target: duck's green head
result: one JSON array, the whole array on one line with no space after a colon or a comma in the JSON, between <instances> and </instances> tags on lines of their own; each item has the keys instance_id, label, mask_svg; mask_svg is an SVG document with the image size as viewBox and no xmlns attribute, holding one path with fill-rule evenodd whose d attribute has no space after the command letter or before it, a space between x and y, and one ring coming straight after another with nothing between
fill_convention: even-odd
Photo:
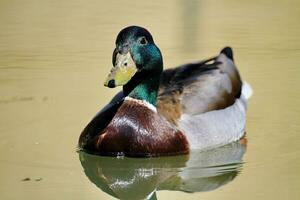
<instances>
[{"instance_id":1,"label":"duck's green head","mask_svg":"<svg viewBox=\"0 0 300 200\"><path fill-rule=\"evenodd\" d=\"M150 77L160 76L162 72L163 66L162 56L160 50L155 44L151 34L144 28L136 26L132 26L122 29L117 37L116 42L116 47L114 50L112 58L113 67L111 71L106 80L104 85L108 87L113 88L117 86L130 86L132 89L142 81Z\"/></svg>"}]
</instances>

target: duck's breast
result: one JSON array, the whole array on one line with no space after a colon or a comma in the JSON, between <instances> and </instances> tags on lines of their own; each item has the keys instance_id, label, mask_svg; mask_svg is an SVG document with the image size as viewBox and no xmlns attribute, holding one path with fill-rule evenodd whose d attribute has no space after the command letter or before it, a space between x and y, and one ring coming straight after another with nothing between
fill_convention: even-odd
<instances>
[{"instance_id":1,"label":"duck's breast","mask_svg":"<svg viewBox=\"0 0 300 200\"><path fill-rule=\"evenodd\" d=\"M185 136L182 132L171 125L163 118L158 115L155 107L145 102L126 97L124 102L112 120L103 133L95 140L94 147L100 154L113 155L142 156L142 157L149 156L171 155L178 154L185 154L189 152L189 147Z\"/></svg>"}]
</instances>

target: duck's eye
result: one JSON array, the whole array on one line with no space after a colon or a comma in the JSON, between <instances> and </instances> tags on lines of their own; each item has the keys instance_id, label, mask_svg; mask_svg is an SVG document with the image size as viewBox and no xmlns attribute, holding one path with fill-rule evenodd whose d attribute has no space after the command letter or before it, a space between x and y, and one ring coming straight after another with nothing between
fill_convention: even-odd
<instances>
[{"instance_id":1,"label":"duck's eye","mask_svg":"<svg viewBox=\"0 0 300 200\"><path fill-rule=\"evenodd\" d=\"M141 37L139 40L139 43L142 45L146 45L148 43L145 37Z\"/></svg>"}]
</instances>

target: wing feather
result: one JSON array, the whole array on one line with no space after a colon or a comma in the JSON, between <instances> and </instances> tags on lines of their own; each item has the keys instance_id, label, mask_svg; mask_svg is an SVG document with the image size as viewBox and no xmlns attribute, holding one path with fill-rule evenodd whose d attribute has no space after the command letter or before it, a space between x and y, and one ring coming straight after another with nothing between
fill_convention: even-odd
<instances>
[{"instance_id":1,"label":"wing feather","mask_svg":"<svg viewBox=\"0 0 300 200\"><path fill-rule=\"evenodd\" d=\"M187 64L176 68L168 69L163 72L162 79L158 96L158 101L157 105L159 112L172 122L176 122L182 114L196 115L214 110L223 109L233 104L240 94L241 88L241 82L239 74L236 67L230 58L221 53L219 56L195 63Z\"/></svg>"}]
</instances>

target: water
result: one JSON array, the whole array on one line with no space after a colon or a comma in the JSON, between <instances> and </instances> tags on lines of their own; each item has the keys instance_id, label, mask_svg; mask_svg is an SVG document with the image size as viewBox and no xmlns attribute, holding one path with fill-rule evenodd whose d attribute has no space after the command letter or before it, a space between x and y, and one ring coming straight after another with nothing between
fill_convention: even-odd
<instances>
[{"instance_id":1,"label":"water","mask_svg":"<svg viewBox=\"0 0 300 200\"><path fill-rule=\"evenodd\" d=\"M112 199L116 196L127 198L191 199L298 199L300 182L300 99L300 39L300 2L295 0L283 1L215 1L132 1L128 2L112 1L47 1L29 0L25 2L16 0L0 0L0 7L0 153L0 199ZM134 24L143 26L149 29L163 54L165 66L174 66L214 55L224 46L229 45L233 47L237 64L243 78L252 84L254 94L250 101L247 119L247 149L239 144L234 144L212 151L186 156L145 160L105 158L100 158L76 152L76 145L80 132L92 117L119 90L103 88L103 83L111 65L111 56L116 35L123 27ZM131 185L127 188L121 188L125 181ZM104 186L113 185L113 192Z\"/></svg>"},{"instance_id":2,"label":"water","mask_svg":"<svg viewBox=\"0 0 300 200\"><path fill-rule=\"evenodd\" d=\"M179 191L191 193L197 192L212 191L232 181L237 176L241 169L243 156L246 150L245 146L238 143L233 143L220 148L215 149L203 152L193 152L188 156L176 156L145 159L121 158L99 157L80 152L80 160L86 175L90 181L103 191L115 197L122 199L157 199L157 191Z\"/></svg>"}]
</instances>

